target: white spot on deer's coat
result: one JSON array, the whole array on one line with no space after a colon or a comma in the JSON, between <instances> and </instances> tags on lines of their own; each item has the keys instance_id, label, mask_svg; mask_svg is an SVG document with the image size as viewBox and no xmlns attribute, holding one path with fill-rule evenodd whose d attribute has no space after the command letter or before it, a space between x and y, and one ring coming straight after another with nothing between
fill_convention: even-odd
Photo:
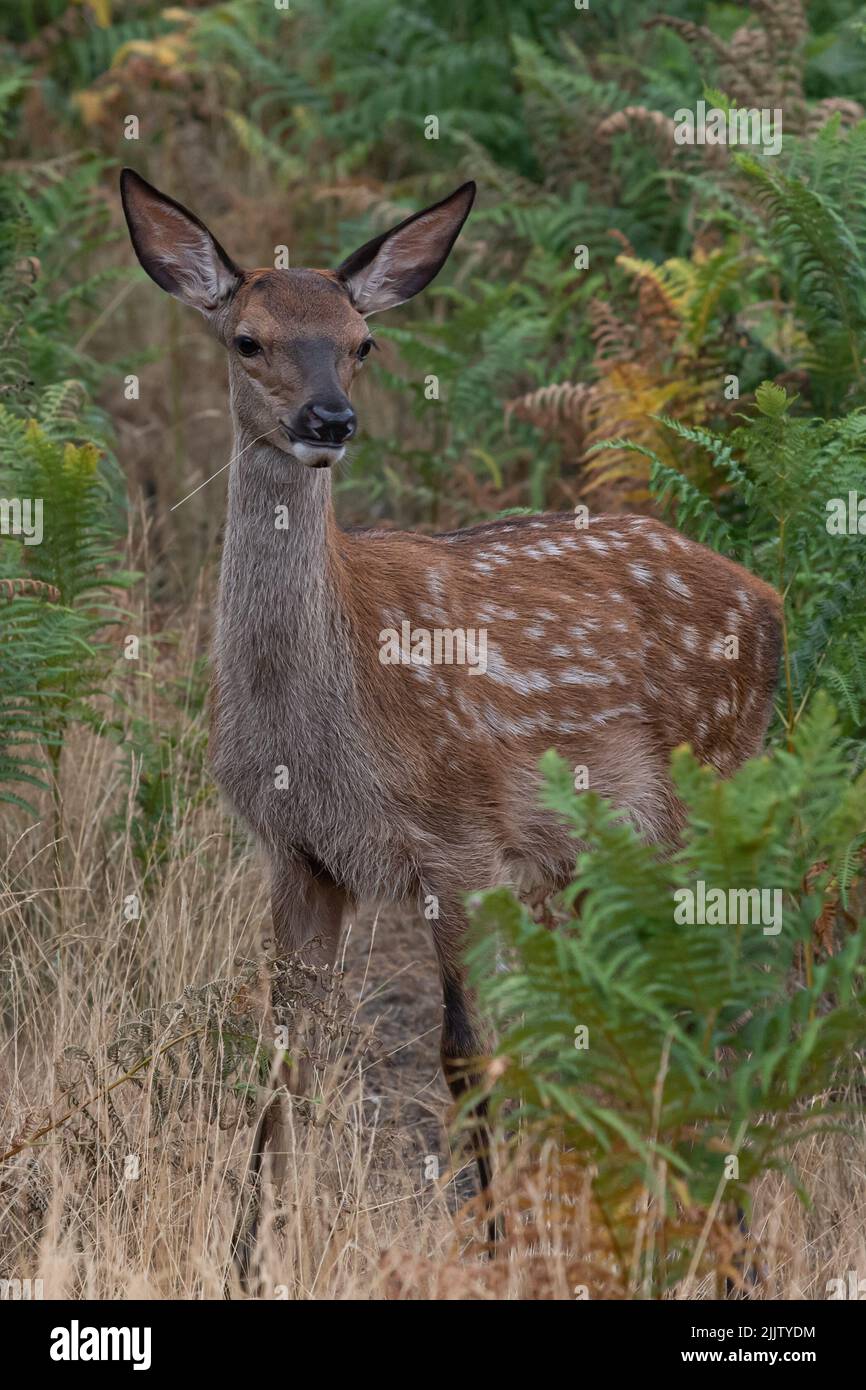
<instances>
[{"instance_id":1,"label":"white spot on deer's coat","mask_svg":"<svg viewBox=\"0 0 866 1390\"><path fill-rule=\"evenodd\" d=\"M432 568L428 571L427 580L428 591L436 610L436 621L443 626L448 626L448 617L445 607L445 596L442 578L440 573L436 568Z\"/></svg>"},{"instance_id":2,"label":"white spot on deer's coat","mask_svg":"<svg viewBox=\"0 0 866 1390\"><path fill-rule=\"evenodd\" d=\"M602 725L614 719L627 714L641 714L640 706L633 704L628 704L618 707L616 707L601 711L591 716L591 723L595 725Z\"/></svg>"},{"instance_id":3,"label":"white spot on deer's coat","mask_svg":"<svg viewBox=\"0 0 866 1390\"><path fill-rule=\"evenodd\" d=\"M529 689L540 690L550 690L552 683L545 673L536 669L527 673L525 678Z\"/></svg>"},{"instance_id":4,"label":"white spot on deer's coat","mask_svg":"<svg viewBox=\"0 0 866 1390\"><path fill-rule=\"evenodd\" d=\"M606 542L597 537L588 535L584 537L584 543L599 553L607 553L609 548Z\"/></svg>"},{"instance_id":5,"label":"white spot on deer's coat","mask_svg":"<svg viewBox=\"0 0 866 1390\"><path fill-rule=\"evenodd\" d=\"M583 671L572 670L562 674L559 678L559 683L569 685L602 686L608 686L613 682L610 676Z\"/></svg>"},{"instance_id":6,"label":"white spot on deer's coat","mask_svg":"<svg viewBox=\"0 0 866 1390\"><path fill-rule=\"evenodd\" d=\"M532 671L525 673L513 671L504 659L499 649L494 647L488 655L487 674L495 681L523 694L527 694L534 690L548 690L552 682L540 671Z\"/></svg>"},{"instance_id":7,"label":"white spot on deer's coat","mask_svg":"<svg viewBox=\"0 0 866 1390\"><path fill-rule=\"evenodd\" d=\"M679 576L671 572L665 573L665 583L671 590L680 595L687 598L692 596L692 591Z\"/></svg>"},{"instance_id":8,"label":"white spot on deer's coat","mask_svg":"<svg viewBox=\"0 0 866 1390\"><path fill-rule=\"evenodd\" d=\"M647 583L651 581L653 576L651 570L647 567L641 564L635 563L630 563L627 567L635 579L642 583Z\"/></svg>"},{"instance_id":9,"label":"white spot on deer's coat","mask_svg":"<svg viewBox=\"0 0 866 1390\"><path fill-rule=\"evenodd\" d=\"M484 706L479 712L485 723L497 734L509 736L529 736L542 730L553 726L554 722L548 714L520 716L515 717L507 716L488 706Z\"/></svg>"}]
</instances>

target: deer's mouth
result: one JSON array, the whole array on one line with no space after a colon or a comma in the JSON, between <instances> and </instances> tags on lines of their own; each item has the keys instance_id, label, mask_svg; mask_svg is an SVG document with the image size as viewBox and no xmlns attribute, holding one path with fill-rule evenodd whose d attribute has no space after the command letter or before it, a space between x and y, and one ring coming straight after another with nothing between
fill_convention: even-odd
<instances>
[{"instance_id":1,"label":"deer's mouth","mask_svg":"<svg viewBox=\"0 0 866 1390\"><path fill-rule=\"evenodd\" d=\"M298 460L308 466L318 468L328 467L339 461L345 455L345 445L332 443L299 434L283 422L280 422L282 430L292 445L292 452Z\"/></svg>"}]
</instances>

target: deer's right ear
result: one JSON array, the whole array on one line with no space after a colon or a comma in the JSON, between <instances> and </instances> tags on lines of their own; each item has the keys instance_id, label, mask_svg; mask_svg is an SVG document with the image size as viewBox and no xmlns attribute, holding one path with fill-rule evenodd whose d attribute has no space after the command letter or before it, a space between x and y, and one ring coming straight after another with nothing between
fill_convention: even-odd
<instances>
[{"instance_id":1,"label":"deer's right ear","mask_svg":"<svg viewBox=\"0 0 866 1390\"><path fill-rule=\"evenodd\" d=\"M207 315L212 313L231 296L242 278L242 273L201 221L179 203L159 191L131 169L127 168L121 172L121 198L134 249L143 268L159 286L186 304Z\"/></svg>"}]
</instances>

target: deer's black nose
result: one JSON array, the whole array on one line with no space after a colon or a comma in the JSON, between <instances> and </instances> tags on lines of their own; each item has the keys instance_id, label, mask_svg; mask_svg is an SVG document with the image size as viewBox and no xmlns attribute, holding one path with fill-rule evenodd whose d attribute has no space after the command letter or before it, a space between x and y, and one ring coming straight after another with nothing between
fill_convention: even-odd
<instances>
[{"instance_id":1,"label":"deer's black nose","mask_svg":"<svg viewBox=\"0 0 866 1390\"><path fill-rule=\"evenodd\" d=\"M295 425L295 430L298 435L311 441L335 445L341 445L353 436L357 422L355 412L348 404L343 406L333 406L316 402L308 402L299 411Z\"/></svg>"}]
</instances>

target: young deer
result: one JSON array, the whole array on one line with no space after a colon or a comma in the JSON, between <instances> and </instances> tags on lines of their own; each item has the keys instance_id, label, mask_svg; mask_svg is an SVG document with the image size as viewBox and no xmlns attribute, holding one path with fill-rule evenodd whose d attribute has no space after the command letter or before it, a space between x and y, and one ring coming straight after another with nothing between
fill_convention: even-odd
<instances>
[{"instance_id":1,"label":"young deer","mask_svg":"<svg viewBox=\"0 0 866 1390\"><path fill-rule=\"evenodd\" d=\"M202 313L228 352L231 408L235 433L215 641L211 754L216 778L264 846L271 864L273 922L280 948L332 965L346 909L365 899L439 905L432 931L445 1000L440 1056L452 1094L461 1094L485 1048L462 971L466 893L506 882L554 890L574 872L575 844L556 817L539 806L539 758L549 746L588 770L590 786L618 803L649 842L675 840L682 814L668 775L669 754L683 741L725 775L760 748L769 718L780 650L779 598L771 588L736 565L647 516L597 516L581 529L570 514L508 518L433 537L380 529L341 531L332 508L330 466L340 460L357 424L348 394L372 343L366 319L417 295L440 271L471 208L475 190L471 183L361 247L335 270L241 270L195 216L127 169L122 176L123 203L135 251L156 284ZM383 638L406 621L415 629L480 632L486 636L486 663L436 664L412 636L399 663L385 664ZM480 1130L475 1136L482 1187L489 1177Z\"/></svg>"}]
</instances>

